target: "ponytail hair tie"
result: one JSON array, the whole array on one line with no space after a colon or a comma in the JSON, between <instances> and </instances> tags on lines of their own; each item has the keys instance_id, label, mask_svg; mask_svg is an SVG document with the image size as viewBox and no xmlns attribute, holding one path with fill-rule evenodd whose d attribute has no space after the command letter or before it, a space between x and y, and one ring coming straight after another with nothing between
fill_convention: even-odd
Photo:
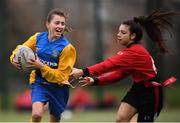
<instances>
[{"instance_id":1,"label":"ponytail hair tie","mask_svg":"<svg viewBox=\"0 0 180 123\"><path fill-rule=\"evenodd\" d=\"M143 24L143 25L147 23L147 17L143 16L138 16L140 17L134 17L134 20L136 23Z\"/></svg>"}]
</instances>

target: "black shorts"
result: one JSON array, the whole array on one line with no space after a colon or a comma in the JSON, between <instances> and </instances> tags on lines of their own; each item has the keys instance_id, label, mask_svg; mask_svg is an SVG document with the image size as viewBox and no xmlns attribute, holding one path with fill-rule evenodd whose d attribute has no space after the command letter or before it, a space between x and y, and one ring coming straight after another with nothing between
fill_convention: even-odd
<instances>
[{"instance_id":1,"label":"black shorts","mask_svg":"<svg viewBox=\"0 0 180 123\"><path fill-rule=\"evenodd\" d=\"M153 122L154 120L159 114L162 108L163 104L163 92L162 87L144 87L146 86L142 83L136 83L138 84L133 84L133 86L131 88L127 93L125 97L123 98L122 102L125 102L129 104L135 108L137 109L138 117L138 122Z\"/></svg>"}]
</instances>

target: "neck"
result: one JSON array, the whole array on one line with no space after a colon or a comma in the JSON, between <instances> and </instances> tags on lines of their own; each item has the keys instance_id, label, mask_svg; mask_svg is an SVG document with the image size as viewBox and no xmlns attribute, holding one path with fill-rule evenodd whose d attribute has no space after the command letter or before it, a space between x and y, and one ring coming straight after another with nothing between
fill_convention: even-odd
<instances>
[{"instance_id":1,"label":"neck","mask_svg":"<svg viewBox=\"0 0 180 123\"><path fill-rule=\"evenodd\" d=\"M130 41L127 45L126 47L129 48L132 44L136 43L134 41Z\"/></svg>"},{"instance_id":2,"label":"neck","mask_svg":"<svg viewBox=\"0 0 180 123\"><path fill-rule=\"evenodd\" d=\"M62 38L62 34L60 37L53 37L49 35L48 34L48 39L51 43L52 42L60 38L61 36Z\"/></svg>"}]
</instances>

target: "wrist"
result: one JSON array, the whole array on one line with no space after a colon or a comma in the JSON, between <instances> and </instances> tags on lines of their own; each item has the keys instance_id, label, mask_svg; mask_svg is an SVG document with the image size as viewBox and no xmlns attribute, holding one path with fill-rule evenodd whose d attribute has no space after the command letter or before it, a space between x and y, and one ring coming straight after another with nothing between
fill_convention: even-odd
<instances>
[{"instance_id":1,"label":"wrist","mask_svg":"<svg viewBox=\"0 0 180 123\"><path fill-rule=\"evenodd\" d=\"M89 76L89 72L88 68L84 68L86 69L82 69L82 77L84 77Z\"/></svg>"},{"instance_id":2,"label":"wrist","mask_svg":"<svg viewBox=\"0 0 180 123\"><path fill-rule=\"evenodd\" d=\"M93 83L91 86L97 86L99 81L100 80L96 77L93 77L94 82Z\"/></svg>"},{"instance_id":3,"label":"wrist","mask_svg":"<svg viewBox=\"0 0 180 123\"><path fill-rule=\"evenodd\" d=\"M39 70L40 69L45 65L42 63L40 63L38 66Z\"/></svg>"}]
</instances>

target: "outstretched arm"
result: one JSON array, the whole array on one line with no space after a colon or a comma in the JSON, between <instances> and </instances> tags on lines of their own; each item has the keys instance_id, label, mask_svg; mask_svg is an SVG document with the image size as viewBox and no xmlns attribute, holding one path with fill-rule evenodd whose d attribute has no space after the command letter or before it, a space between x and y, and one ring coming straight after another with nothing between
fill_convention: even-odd
<instances>
[{"instance_id":1,"label":"outstretched arm","mask_svg":"<svg viewBox=\"0 0 180 123\"><path fill-rule=\"evenodd\" d=\"M128 73L123 72L125 71L119 70L115 70L117 71L113 71L102 75L97 77L89 77L81 78L81 81L80 82L82 86L91 85L100 85L100 86L112 84L118 82L118 80L122 80L124 78L128 76Z\"/></svg>"},{"instance_id":2,"label":"outstretched arm","mask_svg":"<svg viewBox=\"0 0 180 123\"><path fill-rule=\"evenodd\" d=\"M78 68L73 69L73 70L70 75L76 78L77 79L82 76L92 76L101 75L108 72L113 71L120 70L120 69L124 71L127 71L128 69L132 69L132 64L134 60L131 54L133 53L129 53L125 52L123 54L119 54L119 53L105 60L104 61L94 65L88 67L84 69L76 69Z\"/></svg>"},{"instance_id":3,"label":"outstretched arm","mask_svg":"<svg viewBox=\"0 0 180 123\"><path fill-rule=\"evenodd\" d=\"M116 70L118 71L114 71L103 75L97 77L97 85L105 85L112 84L118 82L118 80L121 80L128 76L128 73L125 72L121 70Z\"/></svg>"}]
</instances>

